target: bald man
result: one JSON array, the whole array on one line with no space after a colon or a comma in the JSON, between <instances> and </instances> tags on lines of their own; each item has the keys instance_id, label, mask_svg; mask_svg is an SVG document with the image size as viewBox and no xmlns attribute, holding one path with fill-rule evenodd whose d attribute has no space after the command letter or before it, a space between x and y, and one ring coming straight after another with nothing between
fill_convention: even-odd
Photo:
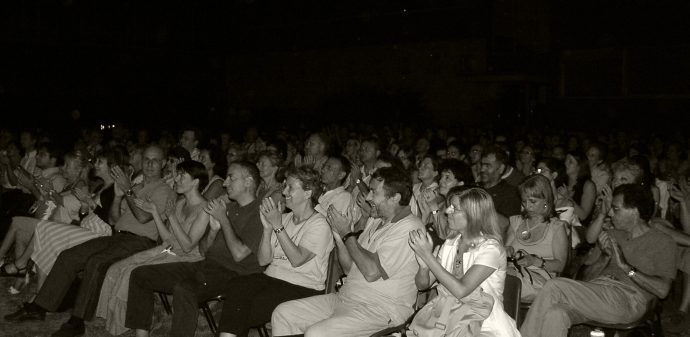
<instances>
[{"instance_id":1,"label":"bald man","mask_svg":"<svg viewBox=\"0 0 690 337\"><path fill-rule=\"evenodd\" d=\"M79 272L83 271L83 277L77 295L71 318L52 336L78 336L84 334L84 320L92 320L95 311L101 286L108 268L114 263L141 251L154 247L158 239L158 232L152 216L135 205L135 199L150 200L164 214L169 201L175 201L175 192L162 180L162 169L166 160L161 148L153 146L144 150L142 162L144 179L141 184L133 185L129 176L118 167L112 169L111 174L115 182L115 197L110 212L111 218L115 223L113 235L94 239L64 251L58 257L56 263L33 302L25 305L22 309L4 317L9 321L44 320L46 311L56 311Z\"/></svg>"}]
</instances>

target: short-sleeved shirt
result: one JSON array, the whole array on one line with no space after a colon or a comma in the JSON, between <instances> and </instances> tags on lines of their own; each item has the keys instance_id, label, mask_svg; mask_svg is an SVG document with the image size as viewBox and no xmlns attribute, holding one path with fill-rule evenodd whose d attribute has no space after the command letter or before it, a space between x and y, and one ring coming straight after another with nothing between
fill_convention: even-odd
<instances>
[{"instance_id":1,"label":"short-sleeved shirt","mask_svg":"<svg viewBox=\"0 0 690 337\"><path fill-rule=\"evenodd\" d=\"M273 250L273 260L267 268L265 274L269 276L283 280L293 284L317 290L324 290L327 276L329 254L334 247L332 232L324 216L316 211L311 216L298 224L294 223L294 213L283 214L282 223L286 233L295 244L308 250L316 255L311 260L298 267L293 267L285 254L276 234L272 232L271 243Z\"/></svg>"},{"instance_id":2,"label":"short-sleeved shirt","mask_svg":"<svg viewBox=\"0 0 690 337\"><path fill-rule=\"evenodd\" d=\"M485 188L492 198L497 212L508 218L514 215L520 214L521 206L521 198L518 189L502 179L498 184L490 188Z\"/></svg>"},{"instance_id":3,"label":"short-sleeved shirt","mask_svg":"<svg viewBox=\"0 0 690 337\"><path fill-rule=\"evenodd\" d=\"M345 213L347 208L351 206L352 199L352 195L348 192L341 186L340 186L332 190L326 192L318 198L319 203L315 206L315 210L321 214L325 216L328 209L330 205L333 205L338 212Z\"/></svg>"},{"instance_id":4,"label":"short-sleeved shirt","mask_svg":"<svg viewBox=\"0 0 690 337\"><path fill-rule=\"evenodd\" d=\"M419 218L413 214L409 214L396 222L383 224L379 229L382 219L370 218L358 241L362 248L378 255L380 263L389 278L382 278L372 282L367 281L355 263L352 263L346 282L340 291L340 295L357 302L379 307L390 313L391 317L398 321L405 321L412 313L412 306L415 301L417 292L414 279L419 268L408 242L410 231L424 228Z\"/></svg>"},{"instance_id":5,"label":"short-sleeved shirt","mask_svg":"<svg viewBox=\"0 0 690 337\"><path fill-rule=\"evenodd\" d=\"M261 201L256 199L245 206L241 206L235 202L229 203L227 207L227 214L235 234L242 242L246 246L251 250L251 254L239 261L235 261L227 246L224 235L222 230L219 231L213 243L208 249L205 255L207 261L211 261L223 267L242 275L261 272L264 269L258 264L257 255L263 233L263 226L260 219L259 206Z\"/></svg>"},{"instance_id":6,"label":"short-sleeved shirt","mask_svg":"<svg viewBox=\"0 0 690 337\"><path fill-rule=\"evenodd\" d=\"M417 216L421 216L421 212L419 208L418 201L422 199L424 191L432 191L438 189L439 187L438 183L434 181L428 186L424 188L422 187L422 183L418 183L413 186L412 191L412 195L409 203L412 213Z\"/></svg>"},{"instance_id":7,"label":"short-sleeved shirt","mask_svg":"<svg viewBox=\"0 0 690 337\"><path fill-rule=\"evenodd\" d=\"M115 229L119 231L125 231L149 238L155 241L158 239L159 235L157 228L153 219L145 223L140 223L132 212L126 200L123 198L121 202L121 216L115 225ZM150 201L155 204L160 213L164 214L170 200L175 200L176 196L175 192L161 179L155 182L143 185L136 185L132 188L137 198Z\"/></svg>"},{"instance_id":8,"label":"short-sleeved shirt","mask_svg":"<svg viewBox=\"0 0 690 337\"><path fill-rule=\"evenodd\" d=\"M647 232L638 237L631 239L629 233L625 231L613 229L608 231L619 245L626 263L630 265L645 275L662 277L667 279L671 279L675 278L677 269L676 258L676 253L677 246L674 240L668 235L654 228L650 228ZM655 296L642 288L627 276L627 273L619 267L614 258L611 258L608 264L601 273L601 275L609 275L620 281L631 285L642 290L645 295L647 300L651 300Z\"/></svg>"}]
</instances>

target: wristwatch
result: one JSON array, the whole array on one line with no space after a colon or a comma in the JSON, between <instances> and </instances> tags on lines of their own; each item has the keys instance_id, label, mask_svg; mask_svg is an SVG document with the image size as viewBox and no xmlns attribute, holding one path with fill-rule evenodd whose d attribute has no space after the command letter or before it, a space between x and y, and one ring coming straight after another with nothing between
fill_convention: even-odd
<instances>
[{"instance_id":1,"label":"wristwatch","mask_svg":"<svg viewBox=\"0 0 690 337\"><path fill-rule=\"evenodd\" d=\"M125 195L129 197L133 197L134 196L134 192L133 189L129 188L131 189L128 189L125 193Z\"/></svg>"},{"instance_id":2,"label":"wristwatch","mask_svg":"<svg viewBox=\"0 0 690 337\"><path fill-rule=\"evenodd\" d=\"M631 266L631 267L630 271L628 271L627 275L630 279L631 278L636 275L636 270L635 268Z\"/></svg>"},{"instance_id":3,"label":"wristwatch","mask_svg":"<svg viewBox=\"0 0 690 337\"><path fill-rule=\"evenodd\" d=\"M433 214L431 215L436 215L439 211L437 208L435 211L434 209L431 213Z\"/></svg>"},{"instance_id":4,"label":"wristwatch","mask_svg":"<svg viewBox=\"0 0 690 337\"><path fill-rule=\"evenodd\" d=\"M284 227L280 226L282 227L273 230L276 235L285 230L285 227Z\"/></svg>"},{"instance_id":5,"label":"wristwatch","mask_svg":"<svg viewBox=\"0 0 690 337\"><path fill-rule=\"evenodd\" d=\"M361 233L361 231L357 231L359 232L351 232L347 234L342 237L342 241L345 242L351 237L353 237L357 238Z\"/></svg>"}]
</instances>

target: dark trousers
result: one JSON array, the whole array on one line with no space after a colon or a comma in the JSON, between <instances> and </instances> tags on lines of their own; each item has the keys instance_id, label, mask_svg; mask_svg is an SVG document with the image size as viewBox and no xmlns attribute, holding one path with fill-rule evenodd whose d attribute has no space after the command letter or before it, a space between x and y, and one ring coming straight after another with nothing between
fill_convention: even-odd
<instances>
[{"instance_id":1,"label":"dark trousers","mask_svg":"<svg viewBox=\"0 0 690 337\"><path fill-rule=\"evenodd\" d=\"M212 261L204 260L196 262L181 262L138 267L132 271L130 279L125 326L132 329L150 330L152 319L155 292L173 294L173 318L170 336L194 336L197 326L199 307L199 302L220 294L224 291L228 282L237 276L236 273Z\"/></svg>"},{"instance_id":2,"label":"dark trousers","mask_svg":"<svg viewBox=\"0 0 690 337\"><path fill-rule=\"evenodd\" d=\"M80 271L84 271L75 302L72 315L87 320L92 319L95 312L104 278L109 267L114 263L141 251L154 247L156 242L145 237L132 234L114 233L113 236L97 238L63 251L58 257L52 269L34 301L38 305L49 311L56 311Z\"/></svg>"},{"instance_id":3,"label":"dark trousers","mask_svg":"<svg viewBox=\"0 0 690 337\"><path fill-rule=\"evenodd\" d=\"M270 321L273 310L280 304L287 301L317 295L324 292L300 286L275 278L266 275L262 273L258 273L236 278L226 285L225 298L221 319L219 326L219 331L232 333L238 336L247 336L248 330L252 327L260 325Z\"/></svg>"}]
</instances>

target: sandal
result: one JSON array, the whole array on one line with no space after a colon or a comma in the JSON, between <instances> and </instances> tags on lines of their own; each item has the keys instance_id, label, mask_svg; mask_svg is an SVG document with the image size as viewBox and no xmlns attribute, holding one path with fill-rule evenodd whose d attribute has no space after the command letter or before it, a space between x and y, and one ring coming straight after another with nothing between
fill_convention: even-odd
<instances>
[{"instance_id":1,"label":"sandal","mask_svg":"<svg viewBox=\"0 0 690 337\"><path fill-rule=\"evenodd\" d=\"M20 268L13 262L9 262L0 266L0 277L24 277L26 274L27 270L26 265L24 268Z\"/></svg>"}]
</instances>

